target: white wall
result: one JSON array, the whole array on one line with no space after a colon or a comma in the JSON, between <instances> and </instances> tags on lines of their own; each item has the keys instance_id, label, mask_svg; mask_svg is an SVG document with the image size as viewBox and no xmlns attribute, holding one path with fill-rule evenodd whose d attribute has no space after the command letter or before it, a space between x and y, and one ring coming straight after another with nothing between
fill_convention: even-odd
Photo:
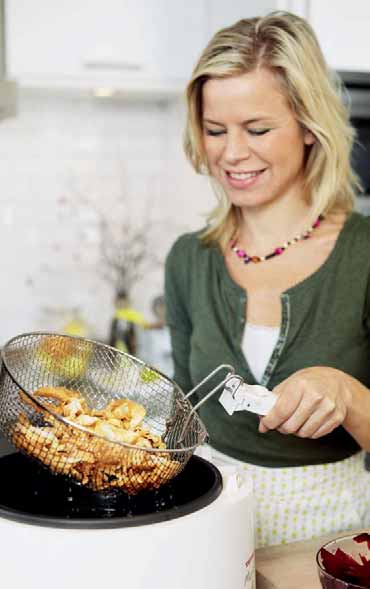
<instances>
[{"instance_id":1,"label":"white wall","mask_svg":"<svg viewBox=\"0 0 370 589\"><path fill-rule=\"evenodd\" d=\"M184 112L181 104L139 104L93 100L87 97L39 92L21 91L17 118L4 121L0 126L0 183L1 187L0 230L2 293L0 301L0 345L17 333L37 329L61 329L66 318L54 312L45 312L45 308L62 309L78 306L92 328L91 336L105 338L112 310L113 291L109 283L101 279L98 271L101 261L99 250L99 234L93 210L80 205L81 196L88 199L114 221L130 218L138 226L149 208L153 227L152 248L162 261L171 243L179 233L200 227L203 223L203 214L212 206L213 196L206 180L195 175L182 153L181 138ZM163 291L163 267L155 265L135 290L135 305L149 316L151 299Z\"/></svg>"}]
</instances>

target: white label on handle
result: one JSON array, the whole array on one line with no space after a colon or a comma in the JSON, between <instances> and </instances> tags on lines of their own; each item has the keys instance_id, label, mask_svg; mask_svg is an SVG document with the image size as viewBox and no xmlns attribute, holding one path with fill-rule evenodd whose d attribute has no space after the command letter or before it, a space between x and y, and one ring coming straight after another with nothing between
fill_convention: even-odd
<instances>
[{"instance_id":1,"label":"white label on handle","mask_svg":"<svg viewBox=\"0 0 370 589\"><path fill-rule=\"evenodd\" d=\"M234 411L235 411L238 404L238 402L234 397L232 392L227 388L225 388L219 398L219 401L226 411L230 416L233 415Z\"/></svg>"},{"instance_id":2,"label":"white label on handle","mask_svg":"<svg viewBox=\"0 0 370 589\"><path fill-rule=\"evenodd\" d=\"M265 415L269 412L276 402L277 396L266 388L259 385L249 385L245 383L240 383L240 379L236 378L231 378L227 383L219 399L219 401L230 416L236 411L246 410L261 415Z\"/></svg>"}]
</instances>

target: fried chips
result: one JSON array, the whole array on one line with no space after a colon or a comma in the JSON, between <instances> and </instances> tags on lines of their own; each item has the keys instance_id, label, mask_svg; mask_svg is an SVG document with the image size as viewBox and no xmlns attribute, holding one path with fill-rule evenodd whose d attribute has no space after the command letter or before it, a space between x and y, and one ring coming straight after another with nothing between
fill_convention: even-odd
<instances>
[{"instance_id":1,"label":"fried chips","mask_svg":"<svg viewBox=\"0 0 370 589\"><path fill-rule=\"evenodd\" d=\"M32 393L44 405L48 404L51 410L40 413L40 408L24 395L24 400L37 411L38 420L22 412L12 429L12 440L16 447L42 462L54 473L67 475L79 482L97 491L104 491L117 488L133 495L144 489L156 489L174 477L182 469L179 461L173 460L160 436L153 433L142 425L146 412L142 405L129 399L113 399L105 408L98 410L90 409L85 400L78 392L61 387L43 387Z\"/></svg>"}]
</instances>

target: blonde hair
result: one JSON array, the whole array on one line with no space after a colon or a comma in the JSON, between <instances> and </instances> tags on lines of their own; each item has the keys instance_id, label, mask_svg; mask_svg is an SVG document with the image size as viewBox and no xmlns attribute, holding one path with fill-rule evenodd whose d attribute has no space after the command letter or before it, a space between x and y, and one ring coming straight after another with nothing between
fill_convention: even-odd
<instances>
[{"instance_id":1,"label":"blonde hair","mask_svg":"<svg viewBox=\"0 0 370 589\"><path fill-rule=\"evenodd\" d=\"M304 193L309 196L312 212L316 215L339 209L347 213L353 209L356 190L362 187L351 166L350 157L355 133L349 121L349 115L341 96L341 85L338 78L328 68L314 32L305 20L289 12L277 11L262 17L241 20L215 34L200 57L186 91L188 113L184 139L185 153L196 171L200 173L209 173L207 161L203 146L202 115L202 87L208 79L232 77L252 71L258 67L264 67L276 73L281 82L291 108L298 122L315 136L315 143L310 147L305 165L304 184ZM211 178L219 202L208 218L208 227L201 237L205 243L216 242L223 248L237 230L239 215L238 208L231 204L221 186Z\"/></svg>"}]
</instances>

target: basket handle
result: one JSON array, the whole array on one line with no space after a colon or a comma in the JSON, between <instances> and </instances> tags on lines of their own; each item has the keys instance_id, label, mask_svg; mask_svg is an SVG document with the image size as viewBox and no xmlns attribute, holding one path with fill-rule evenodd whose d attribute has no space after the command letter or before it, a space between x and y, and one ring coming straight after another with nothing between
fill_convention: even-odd
<instances>
[{"instance_id":1,"label":"basket handle","mask_svg":"<svg viewBox=\"0 0 370 589\"><path fill-rule=\"evenodd\" d=\"M222 370L227 370L227 374L225 378L217 385L203 398L195 405L192 408L188 415L183 428L179 437L179 443L182 442L186 431L192 416L195 411L202 405L222 387L224 386L231 376L235 375L235 369L230 365L224 364L220 365L210 373L201 381L190 391L185 396L186 399L190 398L200 387L211 379L215 375Z\"/></svg>"},{"instance_id":2,"label":"basket handle","mask_svg":"<svg viewBox=\"0 0 370 589\"><path fill-rule=\"evenodd\" d=\"M192 413L213 395L227 380L230 376L235 374L235 369L231 365L224 364L220 365L210 373L185 395L185 398L188 399L199 389L215 375L222 370L227 370L228 372L227 377L215 387L202 399L193 407L191 413Z\"/></svg>"}]
</instances>

